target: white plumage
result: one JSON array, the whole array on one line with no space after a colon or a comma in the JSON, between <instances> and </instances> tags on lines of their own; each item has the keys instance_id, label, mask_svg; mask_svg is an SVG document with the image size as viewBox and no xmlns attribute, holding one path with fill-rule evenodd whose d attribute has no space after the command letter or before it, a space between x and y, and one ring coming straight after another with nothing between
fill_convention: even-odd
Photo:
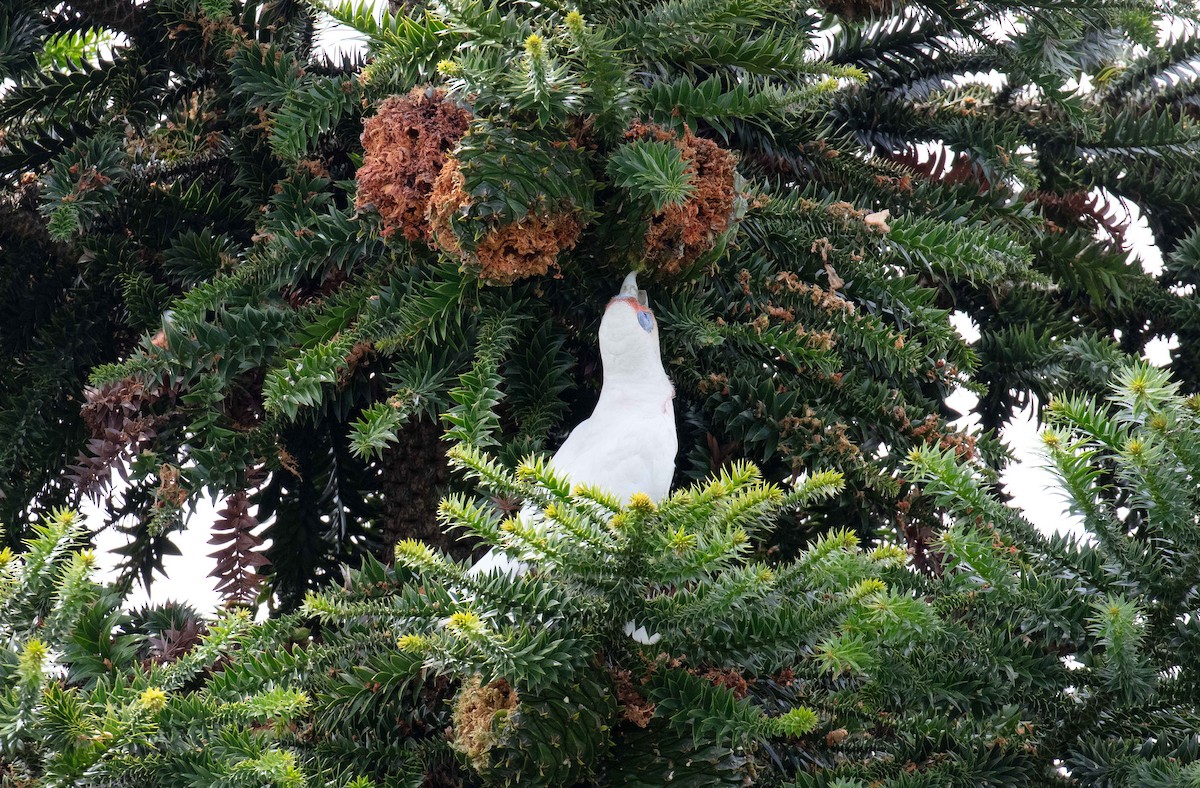
<instances>
[{"instance_id":1,"label":"white plumage","mask_svg":"<svg viewBox=\"0 0 1200 788\"><path fill-rule=\"evenodd\" d=\"M627 504L635 493L642 492L657 502L668 496L678 448L673 406L674 391L662 364L657 322L637 287L635 273L625 278L619 294L608 303L598 331L604 381L600 396L592 415L576 427L550 461L551 467L574 484L590 485L609 492ZM526 567L493 549L469 570L474 574L499 570L522 574ZM653 642L657 637L648 637L642 628L635 630L631 622L625 630L640 642ZM528 523L537 521L537 512L525 508L518 516Z\"/></svg>"}]
</instances>

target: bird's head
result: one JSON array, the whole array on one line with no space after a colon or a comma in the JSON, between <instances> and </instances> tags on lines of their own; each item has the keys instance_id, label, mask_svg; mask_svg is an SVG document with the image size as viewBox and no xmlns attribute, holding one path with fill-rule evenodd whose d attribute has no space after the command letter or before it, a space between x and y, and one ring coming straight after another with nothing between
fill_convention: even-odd
<instances>
[{"instance_id":1,"label":"bird's head","mask_svg":"<svg viewBox=\"0 0 1200 788\"><path fill-rule=\"evenodd\" d=\"M625 279L618 294L608 302L599 330L599 343L606 379L614 374L644 375L653 372L664 376L661 358L658 327L653 312L649 309L645 291L638 291L635 273L630 273Z\"/></svg>"}]
</instances>

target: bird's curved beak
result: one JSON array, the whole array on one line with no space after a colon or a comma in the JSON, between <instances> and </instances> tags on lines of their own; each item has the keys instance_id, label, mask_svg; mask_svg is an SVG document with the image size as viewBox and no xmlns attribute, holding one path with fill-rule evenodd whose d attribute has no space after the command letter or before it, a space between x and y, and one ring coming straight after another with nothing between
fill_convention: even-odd
<instances>
[{"instance_id":1,"label":"bird's curved beak","mask_svg":"<svg viewBox=\"0 0 1200 788\"><path fill-rule=\"evenodd\" d=\"M621 288L616 298L630 298L634 300L643 307L648 307L648 297L646 291L638 289L636 277L636 272L630 272L623 281Z\"/></svg>"},{"instance_id":2,"label":"bird's curved beak","mask_svg":"<svg viewBox=\"0 0 1200 788\"><path fill-rule=\"evenodd\" d=\"M617 297L625 297L636 298L638 294L638 290L636 276L636 272L630 272L623 281Z\"/></svg>"}]
</instances>

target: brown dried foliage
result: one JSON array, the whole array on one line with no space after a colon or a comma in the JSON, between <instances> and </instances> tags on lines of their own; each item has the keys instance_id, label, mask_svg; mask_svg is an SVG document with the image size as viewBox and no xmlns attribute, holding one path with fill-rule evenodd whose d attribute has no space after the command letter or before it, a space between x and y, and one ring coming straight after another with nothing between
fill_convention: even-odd
<instances>
[{"instance_id":1,"label":"brown dried foliage","mask_svg":"<svg viewBox=\"0 0 1200 788\"><path fill-rule=\"evenodd\" d=\"M621 707L623 718L640 728L645 728L654 716L656 705L645 697L638 689L633 680L631 671L624 669L609 669L613 681L616 697Z\"/></svg>"},{"instance_id":2,"label":"brown dried foliage","mask_svg":"<svg viewBox=\"0 0 1200 788\"><path fill-rule=\"evenodd\" d=\"M458 143L467 130L471 116L466 110L446 100L444 91L416 88L406 96L393 96L383 101L376 115L365 122L362 138L365 153L363 166L357 172L358 189L356 203L359 208L372 204L382 217L382 234L385 239L399 232L407 241L432 241L427 213L434 184L442 170L448 154Z\"/></svg>"},{"instance_id":3,"label":"brown dried foliage","mask_svg":"<svg viewBox=\"0 0 1200 788\"><path fill-rule=\"evenodd\" d=\"M973 184L977 186L980 194L986 193L993 185L980 164L965 153L956 153L948 147L942 147L934 150L931 154L914 149L885 155L888 160L906 166L919 176L929 180L938 181L948 185Z\"/></svg>"},{"instance_id":4,"label":"brown dried foliage","mask_svg":"<svg viewBox=\"0 0 1200 788\"><path fill-rule=\"evenodd\" d=\"M163 394L157 389L131 378L85 390L85 403L81 409L81 415L92 436L85 451L78 456L75 464L69 468L70 475L82 492L95 498L109 486L113 468L123 473L125 463L155 439L158 426L166 417L146 414L144 410L156 402Z\"/></svg>"},{"instance_id":5,"label":"brown dried foliage","mask_svg":"<svg viewBox=\"0 0 1200 788\"><path fill-rule=\"evenodd\" d=\"M861 456L861 449L853 441L848 425L836 422L831 424L824 422L810 406L804 405L799 411L782 417L777 423L781 440L780 452L786 456L795 456L797 452L818 454L832 459L837 462L856 462Z\"/></svg>"},{"instance_id":6,"label":"brown dried foliage","mask_svg":"<svg viewBox=\"0 0 1200 788\"><path fill-rule=\"evenodd\" d=\"M931 577L941 577L944 570L943 554L936 548L938 534L940 530L940 518L931 502L925 498L915 489L911 489L905 499L896 502L896 519L907 545L907 550L912 559L913 566L919 571Z\"/></svg>"},{"instance_id":7,"label":"brown dried foliage","mask_svg":"<svg viewBox=\"0 0 1200 788\"><path fill-rule=\"evenodd\" d=\"M696 674L718 687L722 687L731 691L740 701L749 695L751 684L742 674L733 669L726 669L710 668L706 672Z\"/></svg>"},{"instance_id":8,"label":"brown dried foliage","mask_svg":"<svg viewBox=\"0 0 1200 788\"><path fill-rule=\"evenodd\" d=\"M219 579L215 590L223 596L227 606L254 606L263 578L256 570L270 563L269 559L257 549L263 545L263 539L252 532L259 524L249 513L250 501L245 491L238 491L228 498L212 527L213 535L207 543L221 548L209 556L216 559L216 566L210 575Z\"/></svg>"},{"instance_id":9,"label":"brown dried foliage","mask_svg":"<svg viewBox=\"0 0 1200 788\"><path fill-rule=\"evenodd\" d=\"M480 278L487 283L505 285L526 277L544 275L556 266L559 254L575 247L582 228L574 210L547 214L531 213L515 222L490 229L470 254L465 251L455 236L451 222L456 213L469 203L470 197L465 190L459 163L450 157L446 162L434 186L429 206L429 222L436 244L445 252L473 262L478 267Z\"/></svg>"},{"instance_id":10,"label":"brown dried foliage","mask_svg":"<svg viewBox=\"0 0 1200 788\"><path fill-rule=\"evenodd\" d=\"M179 468L168 463L163 463L160 468L159 474L160 484L155 494L156 499L155 507L168 506L179 509L188 498L188 490L181 482L181 473Z\"/></svg>"},{"instance_id":11,"label":"brown dried foliage","mask_svg":"<svg viewBox=\"0 0 1200 788\"><path fill-rule=\"evenodd\" d=\"M778 274L773 281L769 282L766 287L767 291L772 294L779 294L784 293L808 296L813 306L832 315L853 315L855 311L855 305L831 289L827 290L817 285L806 282L794 273L785 271Z\"/></svg>"},{"instance_id":12,"label":"brown dried foliage","mask_svg":"<svg viewBox=\"0 0 1200 788\"><path fill-rule=\"evenodd\" d=\"M966 462L974 459L977 451L977 437L964 432L952 429L942 418L935 414L929 414L922 423L910 429L909 433L913 438L923 441L928 445L936 447L942 451L953 450L957 458L961 461Z\"/></svg>"},{"instance_id":13,"label":"brown dried foliage","mask_svg":"<svg viewBox=\"0 0 1200 788\"><path fill-rule=\"evenodd\" d=\"M683 203L670 205L650 216L644 241L643 258L649 270L662 277L677 276L714 247L718 239L730 226L736 194L734 184L735 160L732 153L709 140L695 136L685 125L682 137L657 125L635 122L626 135L627 139L670 141L678 147L682 158L687 163L693 189L692 195Z\"/></svg>"},{"instance_id":14,"label":"brown dried foliage","mask_svg":"<svg viewBox=\"0 0 1200 788\"><path fill-rule=\"evenodd\" d=\"M375 357L375 349L372 342L361 340L354 344L344 360L345 366L339 373L337 383L340 389L347 386L358 369L369 365Z\"/></svg>"},{"instance_id":15,"label":"brown dried foliage","mask_svg":"<svg viewBox=\"0 0 1200 788\"><path fill-rule=\"evenodd\" d=\"M1060 193L1036 191L1023 194L1024 200L1037 204L1046 220L1046 228L1049 232L1062 233L1072 230L1083 230L1093 234L1102 231L1108 234L1117 246L1126 248L1126 236L1132 220L1128 212L1113 207L1105 195L1082 191Z\"/></svg>"},{"instance_id":16,"label":"brown dried foliage","mask_svg":"<svg viewBox=\"0 0 1200 788\"><path fill-rule=\"evenodd\" d=\"M207 632L207 628L195 618L188 616L179 628L167 628L161 635L149 637L147 641L150 653L145 663L147 667L153 664L165 664L173 662L184 656L200 643L201 639Z\"/></svg>"}]
</instances>

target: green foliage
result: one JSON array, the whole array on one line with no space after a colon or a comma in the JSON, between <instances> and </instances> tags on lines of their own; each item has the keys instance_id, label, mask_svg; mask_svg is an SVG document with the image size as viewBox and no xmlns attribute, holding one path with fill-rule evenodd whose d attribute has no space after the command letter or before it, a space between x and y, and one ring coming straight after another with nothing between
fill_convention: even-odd
<instances>
[{"instance_id":1,"label":"green foliage","mask_svg":"<svg viewBox=\"0 0 1200 788\"><path fill-rule=\"evenodd\" d=\"M354 82L342 76L325 78L316 78L289 93L275 115L270 140L271 148L284 160L297 160L303 158L308 151L316 146L322 135L333 132L336 124L343 116L350 115L352 110L362 102L359 90Z\"/></svg>"},{"instance_id":2,"label":"green foliage","mask_svg":"<svg viewBox=\"0 0 1200 788\"><path fill-rule=\"evenodd\" d=\"M1192 7L1141 0L971 3L585 2L576 7L480 0L388 5L205 0L17 2L0 7L0 279L5 319L0 322L0 517L26 568L47 545L33 515L121 485L103 500L109 526L127 535L121 582L149 577L173 549L171 528L201 495L247 494L270 542L264 598L280 620L260 627L227 619L167 666L150 642L187 640L142 626L76 569L12 574L14 632L3 645L4 770L27 769L48 782L154 784L391 784L443 771L476 779L443 737L462 686L505 681L519 699L477 759L497 783L537 774L561 783L740 785L751 775L804 785L1171 784L1194 778L1194 617L1189 614L1197 559L1191 407L1152 369L1123 373L1121 400L1102 398L1124 357L1172 335L1179 392L1197 388L1197 51ZM601 491L571 489L540 460L588 413L602 379L595 338L603 305L631 266L644 274L680 416L677 493L658 508L620 508ZM363 123L387 97L433 86L473 116L469 132L449 150L468 197L448 218L462 256L392 231L359 192ZM1042 536L993 496L1006 456L997 436L1015 408L1045 406L1054 394L1051 458L1093 542ZM567 215L581 227L545 275L498 286L481 283L472 255L527 217ZM542 569L515 579L465 576L462 564L404 539L438 540L436 501L443 521ZM330 61L313 43L323 13L366 37L366 57ZM736 172L715 184L684 150L685 131L731 152ZM1133 215L1143 216L1167 266L1151 276L1129 255ZM964 386L979 395L980 434L957 430L949 398ZM564 762L547 763L548 727L564 731ZM957 309L981 334L968 346L948 321ZM522 500L542 512L536 523L499 513ZM651 648L624 635L628 621L659 638ZM296 636L303 601L321 625ZM436 427L442 415L455 447L448 461ZM411 565L384 569L397 542ZM172 487L162 468L185 469Z\"/></svg>"},{"instance_id":3,"label":"green foliage","mask_svg":"<svg viewBox=\"0 0 1200 788\"><path fill-rule=\"evenodd\" d=\"M754 638L773 654L803 655L797 633L815 626L836 630L866 597L838 587L843 577L869 577L883 564L858 550L851 536L821 547L811 563L839 561L839 574L779 575L748 559L747 534L759 534L780 512L834 494L841 482L834 473L808 479L786 493L763 482L751 466L737 466L709 483L679 492L660 507L639 499L624 510L598 491L572 490L539 460L510 475L477 449L459 444L453 460L486 490L516 491L544 504L545 518L534 527L501 528L482 499L450 498L442 506L447 525L504 536L499 548L541 563L544 571L522 577L465 575L462 567L413 542L400 543L395 570L369 561L342 592L309 596L303 611L324 633L311 641L293 616L253 626L242 613L210 621L205 634L183 652L156 660L110 596L91 580L92 555L75 550L83 531L74 515L60 513L40 529L22 557L4 556L5 695L0 696L0 760L12 775L53 786L86 777L94 784L238 784L299 785L345 773L332 754L343 737L359 738L365 719L409 718L411 758L430 769L448 754L418 733L442 712L428 694L436 675L461 681L456 743L484 779L499 783L523 782L532 773L547 785L565 785L612 770L629 751L622 738L639 741L639 757L658 758L659 746L620 720L620 704L640 704L696 743L713 738L730 753L771 737L808 735L819 724L816 713L802 706L778 715L702 677L702 670L740 670L730 659L741 645L704 643L712 616L672 618L654 605L666 588L677 588L672 605L693 606L717 593L728 603L725 626ZM475 676L511 685L516 701L484 739L469 736L484 690ZM623 631L627 616L636 616L657 631L654 646L640 646ZM384 779L366 741L355 758L359 779ZM833 613L812 595L818 588L844 599ZM661 663L663 649L693 657ZM747 579L735 587L724 581L727 571ZM300 734L311 718L317 735ZM61 669L68 681L50 680Z\"/></svg>"},{"instance_id":4,"label":"green foliage","mask_svg":"<svg viewBox=\"0 0 1200 788\"><path fill-rule=\"evenodd\" d=\"M112 136L98 135L57 157L52 164L52 169L44 184L42 211L49 215L48 228L51 239L59 241L66 240L87 229L84 217L104 212L114 206L117 198L116 185L112 182L124 175L123 156Z\"/></svg>"},{"instance_id":5,"label":"green foliage","mask_svg":"<svg viewBox=\"0 0 1200 788\"><path fill-rule=\"evenodd\" d=\"M665 142L643 141L634 141L618 148L609 159L608 169L615 185L627 189L634 198L649 201L655 211L660 211L668 205L683 203L695 190L687 171L687 165L682 159L678 148Z\"/></svg>"},{"instance_id":6,"label":"green foliage","mask_svg":"<svg viewBox=\"0 0 1200 788\"><path fill-rule=\"evenodd\" d=\"M944 572L938 582L956 595L970 588L960 612L978 632L1015 627L1077 664L1070 672L1069 709L1058 717L1063 758L1078 784L1157 784L1148 777L1161 769L1153 741L1176 742L1198 713L1194 702L1197 678L1187 654L1196 629L1191 625L1196 547L1196 449L1200 444L1200 425L1194 400L1181 396L1169 373L1143 362L1129 362L1119 370L1106 398L1072 397L1055 400L1049 410L1050 428L1043 434L1047 455L1086 537L1035 537L1031 526L996 500L971 468L936 450L913 453L913 469L958 521L939 541ZM1197 754L1173 749L1179 744L1165 744L1184 772L1190 770ZM1013 619L1019 605L1046 612L1046 618Z\"/></svg>"},{"instance_id":7,"label":"green foliage","mask_svg":"<svg viewBox=\"0 0 1200 788\"><path fill-rule=\"evenodd\" d=\"M477 340L478 348L474 365L459 378L459 386L448 393L455 405L443 416L448 425L446 439L480 448L498 445L495 435L499 428L496 406L502 398L500 391L499 361L514 341L513 328L516 321L513 317L501 315L483 327Z\"/></svg>"},{"instance_id":8,"label":"green foliage","mask_svg":"<svg viewBox=\"0 0 1200 788\"><path fill-rule=\"evenodd\" d=\"M209 778L234 784L303 785L293 754L277 746L292 737L292 723L310 711L311 699L302 691L285 686L257 687L246 694L221 692L217 681L197 691L202 673L225 661L236 662L238 649L249 648L273 628L254 633L244 613L209 622L205 636L186 652L165 659L119 608L120 598L95 583L91 576L95 569L92 551L80 551L83 526L73 514L59 511L38 528L22 557L5 554L0 602L5 614L0 634L4 645L0 655L0 761L7 779L32 780L39 785L200 784Z\"/></svg>"},{"instance_id":9,"label":"green foliage","mask_svg":"<svg viewBox=\"0 0 1200 788\"><path fill-rule=\"evenodd\" d=\"M413 539L399 543L393 568L368 559L338 590L308 594L299 613L254 625L242 614L216 619L189 646L171 651L158 633L180 621L169 611L123 615L114 596L91 582L92 557L76 550L83 531L72 514L55 514L21 556L3 554L0 759L11 775L51 786L86 777L96 785L379 783L457 773L462 784L653 785L674 774L682 784L908 785L1135 784L1186 778L1200 761L1188 741L1197 720L1197 631L1190 613L1193 540L1200 416L1163 371L1139 363L1122 369L1106 401L1056 402L1046 446L1086 526L1107 524L1088 541L1062 537L1030 538L1031 526L995 499L978 467L937 449L913 452L911 472L944 504L950 521L936 542L936 570L919 574L894 544L865 549L850 530L828 532L792 560L771 560L761 549L772 528L841 491L843 479L827 471L781 489L741 462L656 504L639 495L624 507L601 491L570 485L537 457L511 471L477 448L459 442L448 455L478 492L447 497L440 507L444 527L474 535L528 567L522 573L478 573ZM460 430L481 436L489 412L468 409L493 395L477 384L459 395ZM512 324L491 326L475 367L513 341ZM1178 507L1133 503L1143 489L1162 484L1184 499ZM1139 458L1153 440L1158 448L1155 482ZM517 498L527 503L521 514L508 516L493 502Z\"/></svg>"},{"instance_id":10,"label":"green foliage","mask_svg":"<svg viewBox=\"0 0 1200 788\"><path fill-rule=\"evenodd\" d=\"M44 69L56 69L71 70L98 58L103 49L112 45L112 37L104 30L96 28L76 31L68 31L51 36L42 43L42 49L38 57L38 66Z\"/></svg>"}]
</instances>

